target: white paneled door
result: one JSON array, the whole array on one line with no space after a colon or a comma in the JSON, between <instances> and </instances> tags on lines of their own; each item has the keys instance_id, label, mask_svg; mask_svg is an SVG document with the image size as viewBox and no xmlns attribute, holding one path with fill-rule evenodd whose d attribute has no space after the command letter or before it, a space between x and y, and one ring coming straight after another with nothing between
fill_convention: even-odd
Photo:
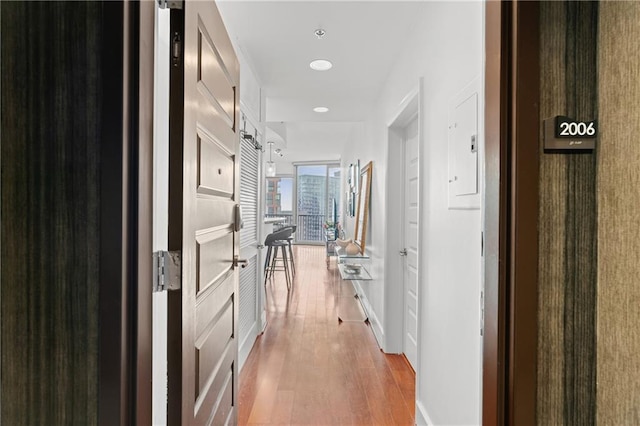
<instances>
[{"instance_id":1,"label":"white paneled door","mask_svg":"<svg viewBox=\"0 0 640 426\"><path fill-rule=\"evenodd\" d=\"M415 371L417 364L417 307L418 279L417 275L418 259L418 224L419 210L418 206L419 182L419 152L418 121L417 116L405 127L404 150L404 200L403 204L404 216L403 234L404 246L404 319L403 352Z\"/></svg>"}]
</instances>

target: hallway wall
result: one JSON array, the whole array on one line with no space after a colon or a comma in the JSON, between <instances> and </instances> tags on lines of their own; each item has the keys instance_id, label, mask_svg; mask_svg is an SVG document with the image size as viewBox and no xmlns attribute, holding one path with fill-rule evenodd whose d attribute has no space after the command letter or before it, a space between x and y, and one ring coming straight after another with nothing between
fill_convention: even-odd
<instances>
[{"instance_id":1,"label":"hallway wall","mask_svg":"<svg viewBox=\"0 0 640 426\"><path fill-rule=\"evenodd\" d=\"M539 322L537 424L640 424L640 357L640 325L638 277L640 273L640 191L640 147L637 142L640 131L640 35L640 4L633 2L541 2L541 79L540 120L560 114L583 120L599 119L599 135L596 151L582 154L552 154L541 152L540 171Z\"/></svg>"},{"instance_id":2,"label":"hallway wall","mask_svg":"<svg viewBox=\"0 0 640 426\"><path fill-rule=\"evenodd\" d=\"M420 124L423 130L423 167L421 171L423 210L421 214L423 244L419 250L423 277L419 284L420 316L416 419L419 424L479 424L481 400L480 366L481 362L480 311L480 242L481 220L480 210L448 210L447 176L449 101L475 78L482 78L483 60L483 4L479 2L424 2L423 17L404 44L377 102L378 106L355 143L346 147L342 157L344 166L359 158L362 165L374 161L371 201L371 221L366 248L372 256L374 280L361 283L376 318L371 326L385 328L385 286L398 287L399 280L384 283L384 258L398 253L385 253L386 223L386 201L390 191L398 188L386 188L388 126L399 111L403 98L418 86L420 77L424 77L423 118ZM480 93L479 123L483 122L483 97ZM397 332L383 329L384 333Z\"/></svg>"},{"instance_id":3,"label":"hallway wall","mask_svg":"<svg viewBox=\"0 0 640 426\"><path fill-rule=\"evenodd\" d=\"M600 2L598 67L600 102L600 135L598 153L597 201L598 205L598 247L597 394L597 425L640 424L640 233L640 143L640 43L640 4L636 2Z\"/></svg>"}]
</instances>

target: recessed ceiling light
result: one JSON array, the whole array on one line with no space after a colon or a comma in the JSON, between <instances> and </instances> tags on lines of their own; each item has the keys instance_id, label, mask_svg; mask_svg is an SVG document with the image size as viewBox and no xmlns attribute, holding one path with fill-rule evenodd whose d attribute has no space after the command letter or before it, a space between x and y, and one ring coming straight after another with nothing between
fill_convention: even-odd
<instances>
[{"instance_id":1,"label":"recessed ceiling light","mask_svg":"<svg viewBox=\"0 0 640 426\"><path fill-rule=\"evenodd\" d=\"M333 65L330 61L323 59L315 59L317 60L313 60L310 64L310 68L317 71L325 71L331 69Z\"/></svg>"},{"instance_id":2,"label":"recessed ceiling light","mask_svg":"<svg viewBox=\"0 0 640 426\"><path fill-rule=\"evenodd\" d=\"M317 107L313 108L313 112L324 113L329 111L329 108L325 107Z\"/></svg>"}]
</instances>

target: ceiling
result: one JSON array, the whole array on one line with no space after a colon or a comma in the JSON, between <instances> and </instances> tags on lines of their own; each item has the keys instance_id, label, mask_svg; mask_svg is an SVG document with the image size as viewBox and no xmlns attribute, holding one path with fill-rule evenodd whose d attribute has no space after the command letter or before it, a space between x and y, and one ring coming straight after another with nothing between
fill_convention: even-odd
<instances>
[{"instance_id":1,"label":"ceiling","mask_svg":"<svg viewBox=\"0 0 640 426\"><path fill-rule=\"evenodd\" d=\"M396 57L420 16L425 3L420 1L265 1L219 0L217 4L231 38L244 55L261 85L266 102L267 138L275 139L283 149L284 160L291 161L338 159L343 145L351 140L361 122L367 118ZM327 71L314 71L308 66L313 59L329 59L334 67ZM312 111L315 106L326 106L330 110L324 114ZM319 27L327 33L321 40L314 33Z\"/></svg>"}]
</instances>

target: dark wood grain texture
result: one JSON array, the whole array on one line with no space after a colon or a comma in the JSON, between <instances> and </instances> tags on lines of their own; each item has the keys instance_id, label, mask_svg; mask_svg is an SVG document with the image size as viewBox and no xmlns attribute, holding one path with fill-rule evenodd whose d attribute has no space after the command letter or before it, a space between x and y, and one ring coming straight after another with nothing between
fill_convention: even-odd
<instances>
[{"instance_id":1,"label":"dark wood grain texture","mask_svg":"<svg viewBox=\"0 0 640 426\"><path fill-rule=\"evenodd\" d=\"M99 3L23 2L1 2L2 116L1 174L2 208L1 292L2 336L2 402L1 423L9 425L34 424L96 424L98 412L98 317L100 157L100 124L101 64L97 55L101 41L101 7Z\"/></svg>"},{"instance_id":2,"label":"dark wood grain texture","mask_svg":"<svg viewBox=\"0 0 640 426\"><path fill-rule=\"evenodd\" d=\"M575 424L586 425L595 423L596 373L596 276L597 268L596 153L569 154L547 153L541 150L540 170L539 247L539 328L538 351L539 356L537 424ZM597 58L598 2L541 2L540 121L559 115L566 115L579 120L598 119Z\"/></svg>"},{"instance_id":3,"label":"dark wood grain texture","mask_svg":"<svg viewBox=\"0 0 640 426\"><path fill-rule=\"evenodd\" d=\"M287 291L283 274L277 274L276 279L267 283L268 324L265 333L258 338L240 374L239 411L238 424L243 425L298 425L303 424L326 425L414 425L415 375L401 355L387 355L381 352L368 325L360 321L338 322L338 306L340 278L337 268L326 269L324 248L316 246L294 246L297 270L291 292Z\"/></svg>"},{"instance_id":4,"label":"dark wood grain texture","mask_svg":"<svg viewBox=\"0 0 640 426\"><path fill-rule=\"evenodd\" d=\"M136 417L137 366L134 360L140 343L136 340L135 297L138 275L137 247L138 177L138 128L137 105L138 77L123 65L129 42L137 42L138 27L125 19L125 11L136 11L136 3L110 2L1 2L2 118L1 167L2 171L2 246L1 309L2 369L1 420L3 424L130 424ZM137 20L137 13L126 16Z\"/></svg>"},{"instance_id":5,"label":"dark wood grain texture","mask_svg":"<svg viewBox=\"0 0 640 426\"><path fill-rule=\"evenodd\" d=\"M598 67L599 113L601 132L599 140L597 193L598 213L598 261L597 390L597 425L640 425L640 286L640 217L638 210L640 203L640 106L640 2L602 2L600 6Z\"/></svg>"}]
</instances>

